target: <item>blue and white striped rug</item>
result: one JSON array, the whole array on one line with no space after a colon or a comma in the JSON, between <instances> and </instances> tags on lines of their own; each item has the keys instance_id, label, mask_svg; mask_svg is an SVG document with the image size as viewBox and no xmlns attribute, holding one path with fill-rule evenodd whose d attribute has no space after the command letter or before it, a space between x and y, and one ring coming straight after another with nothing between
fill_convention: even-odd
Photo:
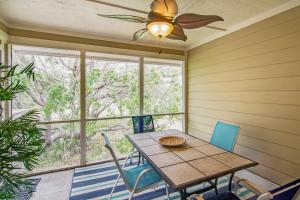
<instances>
[{"instance_id":1,"label":"blue and white striped rug","mask_svg":"<svg viewBox=\"0 0 300 200\"><path fill-rule=\"evenodd\" d=\"M71 192L70 196L70 200L107 200L110 193L117 177L118 173L116 166L113 162L107 163L75 169L74 172ZM155 189L151 189L135 194L133 200L148 200L152 199L159 200L167 200L164 184L162 184L154 190ZM112 199L123 200L128 199L128 191L125 186L123 180L120 180L116 188ZM255 199L254 194L244 188L243 187L240 191L239 195L242 199L251 200ZM228 176L218 180L218 187L220 192L228 188ZM172 200L179 200L179 193L173 191L169 187L170 196ZM215 191L210 191L206 193L205 192L204 197L206 196L215 195ZM135 159L132 164L133 166L137 165ZM119 163L123 164L124 160Z\"/></svg>"}]
</instances>

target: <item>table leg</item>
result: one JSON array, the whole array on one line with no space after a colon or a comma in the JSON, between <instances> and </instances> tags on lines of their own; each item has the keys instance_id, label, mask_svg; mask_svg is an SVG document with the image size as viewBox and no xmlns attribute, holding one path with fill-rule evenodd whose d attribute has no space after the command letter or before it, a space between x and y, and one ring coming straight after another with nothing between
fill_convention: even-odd
<instances>
[{"instance_id":1,"label":"table leg","mask_svg":"<svg viewBox=\"0 0 300 200\"><path fill-rule=\"evenodd\" d=\"M186 193L185 189L183 189L179 191L180 195L180 199L182 200L186 200Z\"/></svg>"},{"instance_id":2,"label":"table leg","mask_svg":"<svg viewBox=\"0 0 300 200\"><path fill-rule=\"evenodd\" d=\"M139 155L138 163L138 167L140 164L141 158L141 154L139 152L138 157Z\"/></svg>"},{"instance_id":3,"label":"table leg","mask_svg":"<svg viewBox=\"0 0 300 200\"><path fill-rule=\"evenodd\" d=\"M232 189L232 181L234 176L234 172L230 175L229 184L229 188L228 188L230 192Z\"/></svg>"},{"instance_id":4,"label":"table leg","mask_svg":"<svg viewBox=\"0 0 300 200\"><path fill-rule=\"evenodd\" d=\"M214 185L216 196L218 194L218 190L217 185L218 178L216 178L215 181L215 185Z\"/></svg>"}]
</instances>

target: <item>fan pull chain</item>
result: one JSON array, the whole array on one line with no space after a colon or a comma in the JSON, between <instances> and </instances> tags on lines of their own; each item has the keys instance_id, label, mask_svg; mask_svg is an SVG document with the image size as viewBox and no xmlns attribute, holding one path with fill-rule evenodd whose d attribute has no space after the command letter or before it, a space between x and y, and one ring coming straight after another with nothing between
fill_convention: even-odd
<instances>
[{"instance_id":1,"label":"fan pull chain","mask_svg":"<svg viewBox=\"0 0 300 200\"><path fill-rule=\"evenodd\" d=\"M163 53L162 52L161 43L162 38L163 37L159 36L159 49L160 49L158 53L159 54Z\"/></svg>"}]
</instances>

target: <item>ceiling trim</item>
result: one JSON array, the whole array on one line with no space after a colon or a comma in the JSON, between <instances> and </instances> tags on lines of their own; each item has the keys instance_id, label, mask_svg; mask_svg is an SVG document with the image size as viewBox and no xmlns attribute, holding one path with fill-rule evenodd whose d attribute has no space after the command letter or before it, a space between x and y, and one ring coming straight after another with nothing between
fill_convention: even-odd
<instances>
[{"instance_id":1,"label":"ceiling trim","mask_svg":"<svg viewBox=\"0 0 300 200\"><path fill-rule=\"evenodd\" d=\"M1 30L6 33L8 33L9 28L0 20L0 30Z\"/></svg>"},{"instance_id":2,"label":"ceiling trim","mask_svg":"<svg viewBox=\"0 0 300 200\"><path fill-rule=\"evenodd\" d=\"M8 33L9 29L0 19L0 40L2 40L4 40L0 42L2 43L4 41L6 41L8 37Z\"/></svg>"},{"instance_id":3,"label":"ceiling trim","mask_svg":"<svg viewBox=\"0 0 300 200\"><path fill-rule=\"evenodd\" d=\"M219 38L234 32L251 25L261 21L278 14L298 6L300 6L300 1L298 0L291 0L291 1L269 10L256 16L246 20L238 24L228 28L227 31L221 32L211 35L211 36L204 39L200 40L192 45L188 46L187 49L188 50L189 50L204 44Z\"/></svg>"},{"instance_id":4,"label":"ceiling trim","mask_svg":"<svg viewBox=\"0 0 300 200\"><path fill-rule=\"evenodd\" d=\"M159 53L157 52L162 51L163 54L167 54L178 55L183 56L185 51L181 50L166 48L162 48L149 46L134 44L119 42L109 41L105 40L88 38L82 37L74 36L59 34L43 32L34 31L22 29L14 28L8 28L8 35L10 36L14 36L30 38L41 39L55 41L66 42L82 44L99 46L115 48L132 50L141 51L145 51Z\"/></svg>"}]
</instances>

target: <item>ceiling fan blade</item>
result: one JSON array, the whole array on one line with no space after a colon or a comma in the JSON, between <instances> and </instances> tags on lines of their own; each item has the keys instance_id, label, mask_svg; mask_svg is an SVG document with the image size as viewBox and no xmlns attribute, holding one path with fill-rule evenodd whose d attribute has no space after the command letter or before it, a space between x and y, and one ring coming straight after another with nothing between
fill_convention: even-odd
<instances>
[{"instance_id":1,"label":"ceiling fan blade","mask_svg":"<svg viewBox=\"0 0 300 200\"><path fill-rule=\"evenodd\" d=\"M147 14L147 12L145 11L140 10L136 9L123 6L115 4L109 3L104 1L98 0L85 0L88 1L96 3L110 6L118 8L127 10L135 12L138 12L143 14Z\"/></svg>"},{"instance_id":2,"label":"ceiling fan blade","mask_svg":"<svg viewBox=\"0 0 300 200\"><path fill-rule=\"evenodd\" d=\"M204 27L208 28L222 31L226 31L226 29L218 27L213 26L209 26L208 25L204 26Z\"/></svg>"},{"instance_id":3,"label":"ceiling fan blade","mask_svg":"<svg viewBox=\"0 0 300 200\"><path fill-rule=\"evenodd\" d=\"M178 6L175 0L154 0L151 4L151 9L153 12L158 13L165 17L172 18L176 16L178 12Z\"/></svg>"},{"instance_id":4,"label":"ceiling fan blade","mask_svg":"<svg viewBox=\"0 0 300 200\"><path fill-rule=\"evenodd\" d=\"M166 37L166 38L176 40L180 40L185 41L187 40L187 36L185 34L183 29L179 24L175 24L174 29L171 34Z\"/></svg>"},{"instance_id":5,"label":"ceiling fan blade","mask_svg":"<svg viewBox=\"0 0 300 200\"><path fill-rule=\"evenodd\" d=\"M213 22L220 21L224 21L224 19L219 16L213 15L201 15L190 13L186 13L181 15L180 15L175 19L175 23L180 24L182 28L187 29L192 29L204 26Z\"/></svg>"},{"instance_id":6,"label":"ceiling fan blade","mask_svg":"<svg viewBox=\"0 0 300 200\"><path fill-rule=\"evenodd\" d=\"M141 17L137 16L129 15L112 15L96 14L99 16L107 18L111 18L125 21L139 23L147 23L149 20L146 18Z\"/></svg>"},{"instance_id":7,"label":"ceiling fan blade","mask_svg":"<svg viewBox=\"0 0 300 200\"><path fill-rule=\"evenodd\" d=\"M164 18L164 16L163 16L159 13L158 13L151 11L148 13L148 19L152 21L153 20L158 20L162 18Z\"/></svg>"},{"instance_id":8,"label":"ceiling fan blade","mask_svg":"<svg viewBox=\"0 0 300 200\"><path fill-rule=\"evenodd\" d=\"M146 28L139 30L134 33L133 38L132 40L135 41L139 39L142 35L148 31L148 29Z\"/></svg>"}]
</instances>

